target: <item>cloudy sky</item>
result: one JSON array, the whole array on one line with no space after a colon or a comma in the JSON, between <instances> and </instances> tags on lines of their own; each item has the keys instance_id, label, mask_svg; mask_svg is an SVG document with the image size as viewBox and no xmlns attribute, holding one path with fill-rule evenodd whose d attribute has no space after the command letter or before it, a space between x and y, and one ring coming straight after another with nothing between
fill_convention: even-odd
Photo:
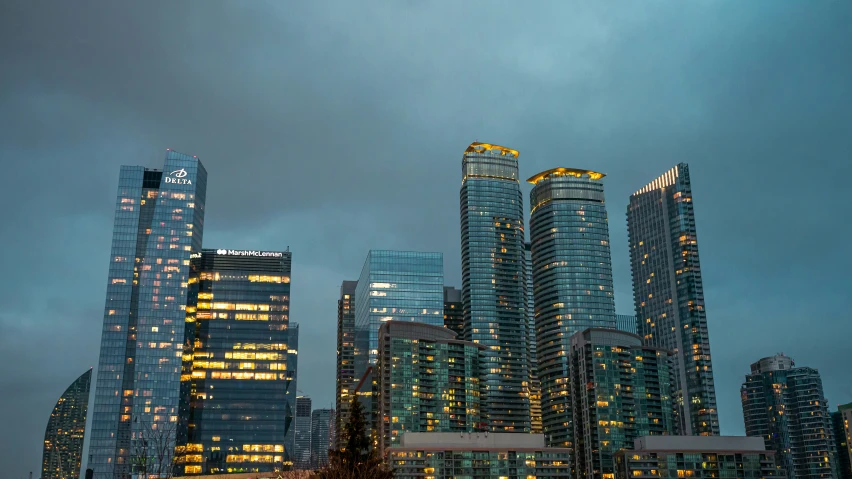
<instances>
[{"instance_id":1,"label":"cloudy sky","mask_svg":"<svg viewBox=\"0 0 852 479\"><path fill-rule=\"evenodd\" d=\"M633 312L625 216L628 195L678 162L690 163L722 432L743 434L739 387L751 361L782 351L821 372L830 403L852 402L850 271L852 267L849 178L852 174L852 2L848 0L650 0L550 2L469 1L292 1L82 2L7 0L0 3L0 160L2 164L0 338L0 460L5 477L39 476L42 438L53 403L73 379L97 362L118 170L124 164L161 168L166 147L201 157L209 173L204 246L293 250L292 319L301 323L300 388L322 407L333 404L336 298L341 280L356 278L370 247L444 252L446 284L460 286L458 194L462 151L474 139L518 148L523 177L560 165L605 171L618 312Z\"/></svg>"}]
</instances>

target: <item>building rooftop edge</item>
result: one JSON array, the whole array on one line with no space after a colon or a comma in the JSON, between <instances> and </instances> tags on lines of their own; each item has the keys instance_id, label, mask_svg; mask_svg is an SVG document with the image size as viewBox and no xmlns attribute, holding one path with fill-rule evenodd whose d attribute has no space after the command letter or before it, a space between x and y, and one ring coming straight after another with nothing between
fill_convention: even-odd
<instances>
[{"instance_id":1,"label":"building rooftop edge","mask_svg":"<svg viewBox=\"0 0 852 479\"><path fill-rule=\"evenodd\" d=\"M580 178L587 174L591 180L600 180L607 175L603 173L584 169L557 167L539 173L529 178L527 182L535 185L536 184L546 179L553 177L569 176Z\"/></svg>"},{"instance_id":2,"label":"building rooftop edge","mask_svg":"<svg viewBox=\"0 0 852 479\"><path fill-rule=\"evenodd\" d=\"M472 153L485 153L494 150L499 151L501 156L510 155L516 158L519 156L519 151L495 144L479 142L472 142L465 151L465 154Z\"/></svg>"}]
</instances>

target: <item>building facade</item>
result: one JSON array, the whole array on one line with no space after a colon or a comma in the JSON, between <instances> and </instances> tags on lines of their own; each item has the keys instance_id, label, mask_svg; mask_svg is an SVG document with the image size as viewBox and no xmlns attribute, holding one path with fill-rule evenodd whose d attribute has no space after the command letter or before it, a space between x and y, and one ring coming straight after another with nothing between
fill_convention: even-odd
<instances>
[{"instance_id":1,"label":"building facade","mask_svg":"<svg viewBox=\"0 0 852 479\"><path fill-rule=\"evenodd\" d=\"M524 221L523 200L518 177L518 151L500 146L475 142L468 147L462 158L462 184L460 192L460 213L462 268L462 299L464 311L465 331L464 339L485 346L488 357L484 376L489 427L494 432L529 432L532 426L530 418L528 340L524 269Z\"/></svg>"},{"instance_id":2,"label":"building facade","mask_svg":"<svg viewBox=\"0 0 852 479\"><path fill-rule=\"evenodd\" d=\"M675 402L680 433L684 435L719 435L719 427L714 380L699 258L689 170L687 164L681 163L631 195L627 211L629 243L635 307L637 318L637 332L647 344L671 350L675 353L677 387L675 393Z\"/></svg>"},{"instance_id":3,"label":"building facade","mask_svg":"<svg viewBox=\"0 0 852 479\"><path fill-rule=\"evenodd\" d=\"M634 334L638 334L637 332L636 315L616 315L616 328L622 331Z\"/></svg>"},{"instance_id":4,"label":"building facade","mask_svg":"<svg viewBox=\"0 0 852 479\"><path fill-rule=\"evenodd\" d=\"M312 402L310 397L302 396L297 396L294 426L295 426L295 449L293 461L295 469L303 470L311 468L311 449L312 417Z\"/></svg>"},{"instance_id":5,"label":"building facade","mask_svg":"<svg viewBox=\"0 0 852 479\"><path fill-rule=\"evenodd\" d=\"M852 479L852 430L850 430L850 423L852 423L852 403L838 406L838 410L832 413L832 418L838 459L839 479Z\"/></svg>"},{"instance_id":6,"label":"building facade","mask_svg":"<svg viewBox=\"0 0 852 479\"><path fill-rule=\"evenodd\" d=\"M155 436L173 446L175 442L180 394L181 363L189 286L191 256L200 253L203 234L207 173L198 158L168 150L163 171L136 166L122 166L119 179L96 388L92 410L88 465L94 472L94 479L126 479L142 467L148 472L164 474L171 466L171 459L162 461L151 455L145 445Z\"/></svg>"},{"instance_id":7,"label":"building facade","mask_svg":"<svg viewBox=\"0 0 852 479\"><path fill-rule=\"evenodd\" d=\"M530 413L531 427L531 433L536 434L542 434L541 391L541 384L538 377L537 350L535 327L535 313L533 289L532 263L531 250L531 243L526 242L524 247L525 253L525 277L527 312L527 349L530 379L529 384Z\"/></svg>"},{"instance_id":8,"label":"building facade","mask_svg":"<svg viewBox=\"0 0 852 479\"><path fill-rule=\"evenodd\" d=\"M779 467L783 468L790 479L838 478L840 473L837 461L837 454L832 422L818 371L808 367L796 367L792 359L780 354L753 363L741 389L741 395L746 435L764 438L767 448L777 451Z\"/></svg>"},{"instance_id":9,"label":"building facade","mask_svg":"<svg viewBox=\"0 0 852 479\"><path fill-rule=\"evenodd\" d=\"M294 372L287 363L288 356L291 255L289 251L265 251L218 249L203 249L201 254L191 260L192 272L189 279L190 303L186 310L185 343L176 454L177 461L185 475L274 471L284 469L286 437L293 420L291 385Z\"/></svg>"},{"instance_id":10,"label":"building facade","mask_svg":"<svg viewBox=\"0 0 852 479\"><path fill-rule=\"evenodd\" d=\"M449 479L457 478L476 479L506 478L517 479L537 478L542 479L571 478L571 472L568 459L569 450L564 448L545 448L543 435L537 434L485 433L434 433L407 433L403 435L400 446L389 449L388 461L398 479L420 478Z\"/></svg>"},{"instance_id":11,"label":"building facade","mask_svg":"<svg viewBox=\"0 0 852 479\"><path fill-rule=\"evenodd\" d=\"M293 418L285 436L285 455L284 460L285 466L289 468L293 466L295 455L295 406L296 398L299 394L298 383L298 362L299 340L299 324L295 322L290 322L288 326L288 343L287 364L288 372L292 377L287 392L287 404Z\"/></svg>"},{"instance_id":12,"label":"building facade","mask_svg":"<svg viewBox=\"0 0 852 479\"><path fill-rule=\"evenodd\" d=\"M615 472L614 455L619 450L632 448L634 440L642 436L672 435L675 431L671 398L673 377L670 351L642 345L642 339L637 335L612 329L593 328L572 335L570 349L570 396L573 421L574 453L572 457L572 467L578 476L591 479L612 477Z\"/></svg>"},{"instance_id":13,"label":"building facade","mask_svg":"<svg viewBox=\"0 0 852 479\"><path fill-rule=\"evenodd\" d=\"M413 432L468 432L486 429L481 412L481 394L482 384L480 380L484 346L458 339L456 333L446 328L416 323L391 321L383 324L380 329L377 380L379 427L379 450L382 455L387 448L399 446L402 435Z\"/></svg>"},{"instance_id":14,"label":"building facade","mask_svg":"<svg viewBox=\"0 0 852 479\"><path fill-rule=\"evenodd\" d=\"M577 169L557 168L540 173L527 181L534 185L530 195L531 208L530 225L531 253L536 330L538 375L541 386L542 429L550 446L572 447L572 431L568 374L568 357L565 353L569 348L571 335L589 328L616 328L615 311L608 227L601 173Z\"/></svg>"},{"instance_id":15,"label":"building facade","mask_svg":"<svg viewBox=\"0 0 852 479\"><path fill-rule=\"evenodd\" d=\"M327 467L329 458L329 450L331 446L331 439L334 432L334 409L317 409L312 411L311 422L311 467L315 469Z\"/></svg>"},{"instance_id":16,"label":"building facade","mask_svg":"<svg viewBox=\"0 0 852 479\"><path fill-rule=\"evenodd\" d=\"M464 337L464 321L463 304L461 300L461 290L454 287L450 287L444 286L444 327L453 331L460 337Z\"/></svg>"},{"instance_id":17,"label":"building facade","mask_svg":"<svg viewBox=\"0 0 852 479\"><path fill-rule=\"evenodd\" d=\"M784 478L784 472L776 466L774 451L766 451L761 438L733 436L699 437L667 436L637 437L631 450L623 450L616 453L615 457L616 469L614 479L689 478Z\"/></svg>"},{"instance_id":18,"label":"building facade","mask_svg":"<svg viewBox=\"0 0 852 479\"><path fill-rule=\"evenodd\" d=\"M354 298L357 281L343 281L340 290L340 295L338 300L337 335L336 403L336 430L341 431L348 422L355 379L355 317Z\"/></svg>"},{"instance_id":19,"label":"building facade","mask_svg":"<svg viewBox=\"0 0 852 479\"><path fill-rule=\"evenodd\" d=\"M90 368L75 380L62 394L53 409L46 428L43 446L42 479L77 479L81 471L81 463L86 426L92 372Z\"/></svg>"}]
</instances>

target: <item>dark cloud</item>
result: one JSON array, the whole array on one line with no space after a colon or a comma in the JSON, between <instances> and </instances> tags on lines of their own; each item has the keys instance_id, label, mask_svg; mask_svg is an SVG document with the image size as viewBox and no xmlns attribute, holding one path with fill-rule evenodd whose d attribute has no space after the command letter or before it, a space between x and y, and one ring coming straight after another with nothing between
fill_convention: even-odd
<instances>
[{"instance_id":1,"label":"dark cloud","mask_svg":"<svg viewBox=\"0 0 852 479\"><path fill-rule=\"evenodd\" d=\"M0 456L8 476L18 478L39 467L42 433L53 403L69 383L97 360L118 165L131 163L160 168L166 147L200 156L210 173L205 245L273 249L290 246L294 254L292 319L302 324L301 389L323 405L333 402L336 296L341 280L356 278L370 247L443 251L448 284L460 284L458 200L461 151L475 138L519 148L523 176L559 165L606 171L618 309L632 311L624 212L629 194L681 160L691 165L722 428L725 433L743 432L737 388L750 362L780 350L821 371L831 403L852 401L846 366L852 361L848 270L852 269L848 217L852 114L851 2L838 0L804 2L728 1L555 2L521 6L513 2L54 2L7 1L0 5L0 151L3 167L0 216L4 278L0 302Z\"/></svg>"}]
</instances>

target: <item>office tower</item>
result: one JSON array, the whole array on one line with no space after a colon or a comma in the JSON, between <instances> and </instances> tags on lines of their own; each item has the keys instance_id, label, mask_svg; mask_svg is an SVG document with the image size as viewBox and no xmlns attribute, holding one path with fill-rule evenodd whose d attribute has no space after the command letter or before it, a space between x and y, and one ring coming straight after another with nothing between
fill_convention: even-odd
<instances>
[{"instance_id":1,"label":"office tower","mask_svg":"<svg viewBox=\"0 0 852 479\"><path fill-rule=\"evenodd\" d=\"M616 315L616 329L633 334L637 334L636 319L636 315Z\"/></svg>"},{"instance_id":2,"label":"office tower","mask_svg":"<svg viewBox=\"0 0 852 479\"><path fill-rule=\"evenodd\" d=\"M222 249L203 249L199 255L191 260L192 271L189 280L190 304L187 308L183 370L181 378L181 412L178 426L176 455L183 473L187 475L233 472L268 472L284 469L286 435L292 423L293 413L288 394L294 371L288 365L290 282L292 256L290 252Z\"/></svg>"},{"instance_id":3,"label":"office tower","mask_svg":"<svg viewBox=\"0 0 852 479\"><path fill-rule=\"evenodd\" d=\"M642 339L637 335L612 329L592 328L573 335L570 340L569 363L571 408L573 416L574 453L572 457L573 469L579 477L596 478L611 477L615 471L613 453L632 446L633 440L641 436L674 434L673 407L671 400L672 378L670 351L642 345Z\"/></svg>"},{"instance_id":4,"label":"office tower","mask_svg":"<svg viewBox=\"0 0 852 479\"><path fill-rule=\"evenodd\" d=\"M379 333L379 354L377 368L378 415L381 419L378 434L380 455L389 447L399 446L400 436L413 432L466 432L484 429L480 400L482 386L480 378L485 346L458 339L457 334L447 328L430 325L398 321L382 323Z\"/></svg>"},{"instance_id":5,"label":"office tower","mask_svg":"<svg viewBox=\"0 0 852 479\"><path fill-rule=\"evenodd\" d=\"M292 375L287 392L287 402L292 418L295 414L295 399L299 393L298 384L298 376L299 324L291 321L288 328L288 347L287 362L288 374ZM295 455L295 419L293 418L288 428L285 437L285 466L292 467Z\"/></svg>"},{"instance_id":6,"label":"office tower","mask_svg":"<svg viewBox=\"0 0 852 479\"><path fill-rule=\"evenodd\" d=\"M149 169L139 166L122 166L120 171L100 353L92 416L88 466L93 469L95 479L126 479L133 473L131 467L146 450L145 445L154 440L174 445L179 405L181 366L187 308L191 256L201 252L207 172L197 158L168 150L163 171ZM171 454L167 458L148 460L147 470L162 475L170 468Z\"/></svg>"},{"instance_id":7,"label":"office tower","mask_svg":"<svg viewBox=\"0 0 852 479\"><path fill-rule=\"evenodd\" d=\"M399 445L388 450L389 463L394 466L394 477L398 479L411 479L428 477L436 479L452 479L456 478L477 479L510 478L571 478L568 448L547 448L542 434L418 432L410 432L403 435Z\"/></svg>"},{"instance_id":8,"label":"office tower","mask_svg":"<svg viewBox=\"0 0 852 479\"><path fill-rule=\"evenodd\" d=\"M460 192L460 212L462 267L462 296L465 326L465 340L481 344L488 349L484 378L487 397L483 398L490 429L495 432L530 432L529 363L527 356L527 319L524 270L524 221L523 200L518 178L518 151L500 146L475 142L466 149L462 161L462 184Z\"/></svg>"},{"instance_id":9,"label":"office tower","mask_svg":"<svg viewBox=\"0 0 852 479\"><path fill-rule=\"evenodd\" d=\"M838 410L832 413L832 418L837 452L839 472L838 479L852 479L852 430L850 430L850 422L852 422L852 403L838 406Z\"/></svg>"},{"instance_id":10,"label":"office tower","mask_svg":"<svg viewBox=\"0 0 852 479\"><path fill-rule=\"evenodd\" d=\"M571 335L592 327L615 328L615 312L607 219L601 173L577 169L555 168L532 177L527 181L534 185L530 195L531 207L530 226L531 252L537 347L538 376L541 384L541 402L543 430L549 445L571 447L572 426L567 373L569 359L566 353Z\"/></svg>"},{"instance_id":11,"label":"office tower","mask_svg":"<svg viewBox=\"0 0 852 479\"><path fill-rule=\"evenodd\" d=\"M328 466L328 454L331 443L330 441L333 430L334 413L334 409L317 409L312 412L311 423L311 468L316 469Z\"/></svg>"},{"instance_id":12,"label":"office tower","mask_svg":"<svg viewBox=\"0 0 852 479\"><path fill-rule=\"evenodd\" d=\"M341 431L348 422L351 403L351 397L355 381L355 318L354 297L357 281L343 281L340 290L337 308L337 342L336 397L335 401L336 411L336 430ZM334 447L340 447L336 443Z\"/></svg>"},{"instance_id":13,"label":"office tower","mask_svg":"<svg viewBox=\"0 0 852 479\"><path fill-rule=\"evenodd\" d=\"M464 335L464 321L463 304L461 300L461 290L454 287L450 287L444 286L444 327L453 331L461 337Z\"/></svg>"},{"instance_id":14,"label":"office tower","mask_svg":"<svg viewBox=\"0 0 852 479\"><path fill-rule=\"evenodd\" d=\"M680 435L719 435L719 426L713 373L701 275L689 172L687 165L682 162L630 196L627 217L635 309L637 316L637 332L647 344L675 351L676 376L677 384L674 396Z\"/></svg>"},{"instance_id":15,"label":"office tower","mask_svg":"<svg viewBox=\"0 0 852 479\"><path fill-rule=\"evenodd\" d=\"M304 396L298 396L296 399L296 406L294 426L295 426L295 439L294 468L302 470L311 468L311 460L312 403L311 398Z\"/></svg>"},{"instance_id":16,"label":"office tower","mask_svg":"<svg viewBox=\"0 0 852 479\"><path fill-rule=\"evenodd\" d=\"M374 446L377 440L373 415L376 405L373 400L375 381L372 371L377 361L379 328L382 323L393 320L413 322L443 326L443 253L376 250L371 250L368 254L356 287L355 298L355 323L356 333L355 356L355 382L363 381L357 394L364 407L365 421L372 430Z\"/></svg>"},{"instance_id":17,"label":"office tower","mask_svg":"<svg viewBox=\"0 0 852 479\"><path fill-rule=\"evenodd\" d=\"M746 434L765 439L767 449L777 450L779 467L784 469L789 479L838 478L837 454L831 418L818 370L806 367L796 367L792 359L780 354L762 359L751 365L751 373L747 375L741 389L741 395Z\"/></svg>"},{"instance_id":18,"label":"office tower","mask_svg":"<svg viewBox=\"0 0 852 479\"><path fill-rule=\"evenodd\" d=\"M63 392L53 409L46 428L43 447L42 479L78 479L80 472L92 372L90 368L79 377Z\"/></svg>"},{"instance_id":19,"label":"office tower","mask_svg":"<svg viewBox=\"0 0 852 479\"><path fill-rule=\"evenodd\" d=\"M776 451L766 450L761 438L736 436L696 437L672 436L650 436L634 439L633 447L616 453L616 466L615 479L651 478L759 478L784 478L784 471L776 469Z\"/></svg>"},{"instance_id":20,"label":"office tower","mask_svg":"<svg viewBox=\"0 0 852 479\"><path fill-rule=\"evenodd\" d=\"M541 402L541 385L538 377L537 350L535 328L535 314L533 288L532 261L531 252L531 243L526 242L524 246L525 282L526 289L527 319L527 342L526 340L530 379L529 389L531 432L535 434L542 434Z\"/></svg>"}]
</instances>

